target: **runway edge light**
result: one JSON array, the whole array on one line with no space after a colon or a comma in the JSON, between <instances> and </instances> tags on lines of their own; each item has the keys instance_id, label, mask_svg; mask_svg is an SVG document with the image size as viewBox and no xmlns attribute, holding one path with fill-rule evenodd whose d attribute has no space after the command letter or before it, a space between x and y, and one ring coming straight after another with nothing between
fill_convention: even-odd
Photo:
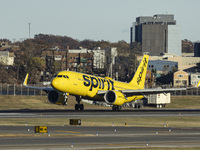
<instances>
[{"instance_id":1,"label":"runway edge light","mask_svg":"<svg viewBox=\"0 0 200 150\"><path fill-rule=\"evenodd\" d=\"M73 148L74 147L73 142L72 140L71 144L71 148Z\"/></svg>"}]
</instances>

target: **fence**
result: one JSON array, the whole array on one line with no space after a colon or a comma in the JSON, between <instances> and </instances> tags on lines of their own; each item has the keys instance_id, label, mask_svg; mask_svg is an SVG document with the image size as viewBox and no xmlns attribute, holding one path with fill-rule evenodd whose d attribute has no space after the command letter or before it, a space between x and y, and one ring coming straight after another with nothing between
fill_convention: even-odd
<instances>
[{"instance_id":1,"label":"fence","mask_svg":"<svg viewBox=\"0 0 200 150\"><path fill-rule=\"evenodd\" d=\"M31 89L27 88L22 85L14 85L4 84L0 84L0 95L39 95L43 96L41 95L46 95L46 94L43 90ZM200 96L200 88L193 88L183 91L175 91L170 94L172 95L178 95L182 96L187 95ZM40 85L31 85L34 86L42 86Z\"/></svg>"},{"instance_id":2,"label":"fence","mask_svg":"<svg viewBox=\"0 0 200 150\"><path fill-rule=\"evenodd\" d=\"M31 89L27 88L22 85L14 85L4 84L0 84L0 95L46 95L46 93L41 90L33 89Z\"/></svg>"},{"instance_id":3,"label":"fence","mask_svg":"<svg viewBox=\"0 0 200 150\"><path fill-rule=\"evenodd\" d=\"M181 91L175 91L170 94L172 95L178 95L182 96L186 95L193 96L200 96L200 88L192 88L187 90Z\"/></svg>"}]
</instances>

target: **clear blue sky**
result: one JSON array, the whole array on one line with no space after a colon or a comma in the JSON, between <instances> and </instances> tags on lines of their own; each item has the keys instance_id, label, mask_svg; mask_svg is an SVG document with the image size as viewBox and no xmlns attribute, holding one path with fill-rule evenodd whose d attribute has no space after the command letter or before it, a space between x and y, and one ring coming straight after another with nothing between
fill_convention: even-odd
<instances>
[{"instance_id":1,"label":"clear blue sky","mask_svg":"<svg viewBox=\"0 0 200 150\"><path fill-rule=\"evenodd\" d=\"M33 38L36 33L49 34L67 36L80 40L89 39L97 41L98 40L104 40L112 42L116 42L120 40L124 40L130 43L130 28L132 24L138 16L152 16L156 14L174 14L177 24L182 25L182 39L187 39L194 42L200 39L200 0L127 0L0 0L1 7L0 8L1 19L0 24L0 39L5 38L10 39L12 42L14 38L18 41L29 37L28 23L31 22L31 37Z\"/></svg>"}]
</instances>

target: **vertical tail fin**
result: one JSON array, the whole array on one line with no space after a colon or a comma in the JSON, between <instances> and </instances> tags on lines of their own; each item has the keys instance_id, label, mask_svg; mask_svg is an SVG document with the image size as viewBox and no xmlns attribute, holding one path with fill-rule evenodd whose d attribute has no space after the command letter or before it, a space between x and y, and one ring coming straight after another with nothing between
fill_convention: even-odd
<instances>
[{"instance_id":1,"label":"vertical tail fin","mask_svg":"<svg viewBox=\"0 0 200 150\"><path fill-rule=\"evenodd\" d=\"M130 84L134 85L138 87L140 88L138 89L143 89L144 87L146 75L148 63L148 59L149 57L148 55L144 55L142 60L138 68L137 69L137 70L133 78L129 83Z\"/></svg>"}]
</instances>

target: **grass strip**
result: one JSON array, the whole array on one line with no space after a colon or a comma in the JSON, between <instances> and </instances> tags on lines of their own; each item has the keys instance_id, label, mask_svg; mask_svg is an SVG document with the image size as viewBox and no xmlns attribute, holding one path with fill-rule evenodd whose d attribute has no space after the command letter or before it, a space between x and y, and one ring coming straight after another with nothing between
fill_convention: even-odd
<instances>
[{"instance_id":1,"label":"grass strip","mask_svg":"<svg viewBox=\"0 0 200 150\"><path fill-rule=\"evenodd\" d=\"M80 116L81 122L81 126L113 126L113 122L115 126L125 126L125 122L126 123L128 127L156 127L163 127L166 125L169 127L200 127L200 117L147 117L133 118L129 117L109 118L102 117L94 118L87 118L83 117L82 119ZM69 124L69 119L77 119L74 117L72 118L7 118L3 118L0 120L0 124L2 125L17 126L24 126L27 122L28 126L68 126Z\"/></svg>"}]
</instances>

